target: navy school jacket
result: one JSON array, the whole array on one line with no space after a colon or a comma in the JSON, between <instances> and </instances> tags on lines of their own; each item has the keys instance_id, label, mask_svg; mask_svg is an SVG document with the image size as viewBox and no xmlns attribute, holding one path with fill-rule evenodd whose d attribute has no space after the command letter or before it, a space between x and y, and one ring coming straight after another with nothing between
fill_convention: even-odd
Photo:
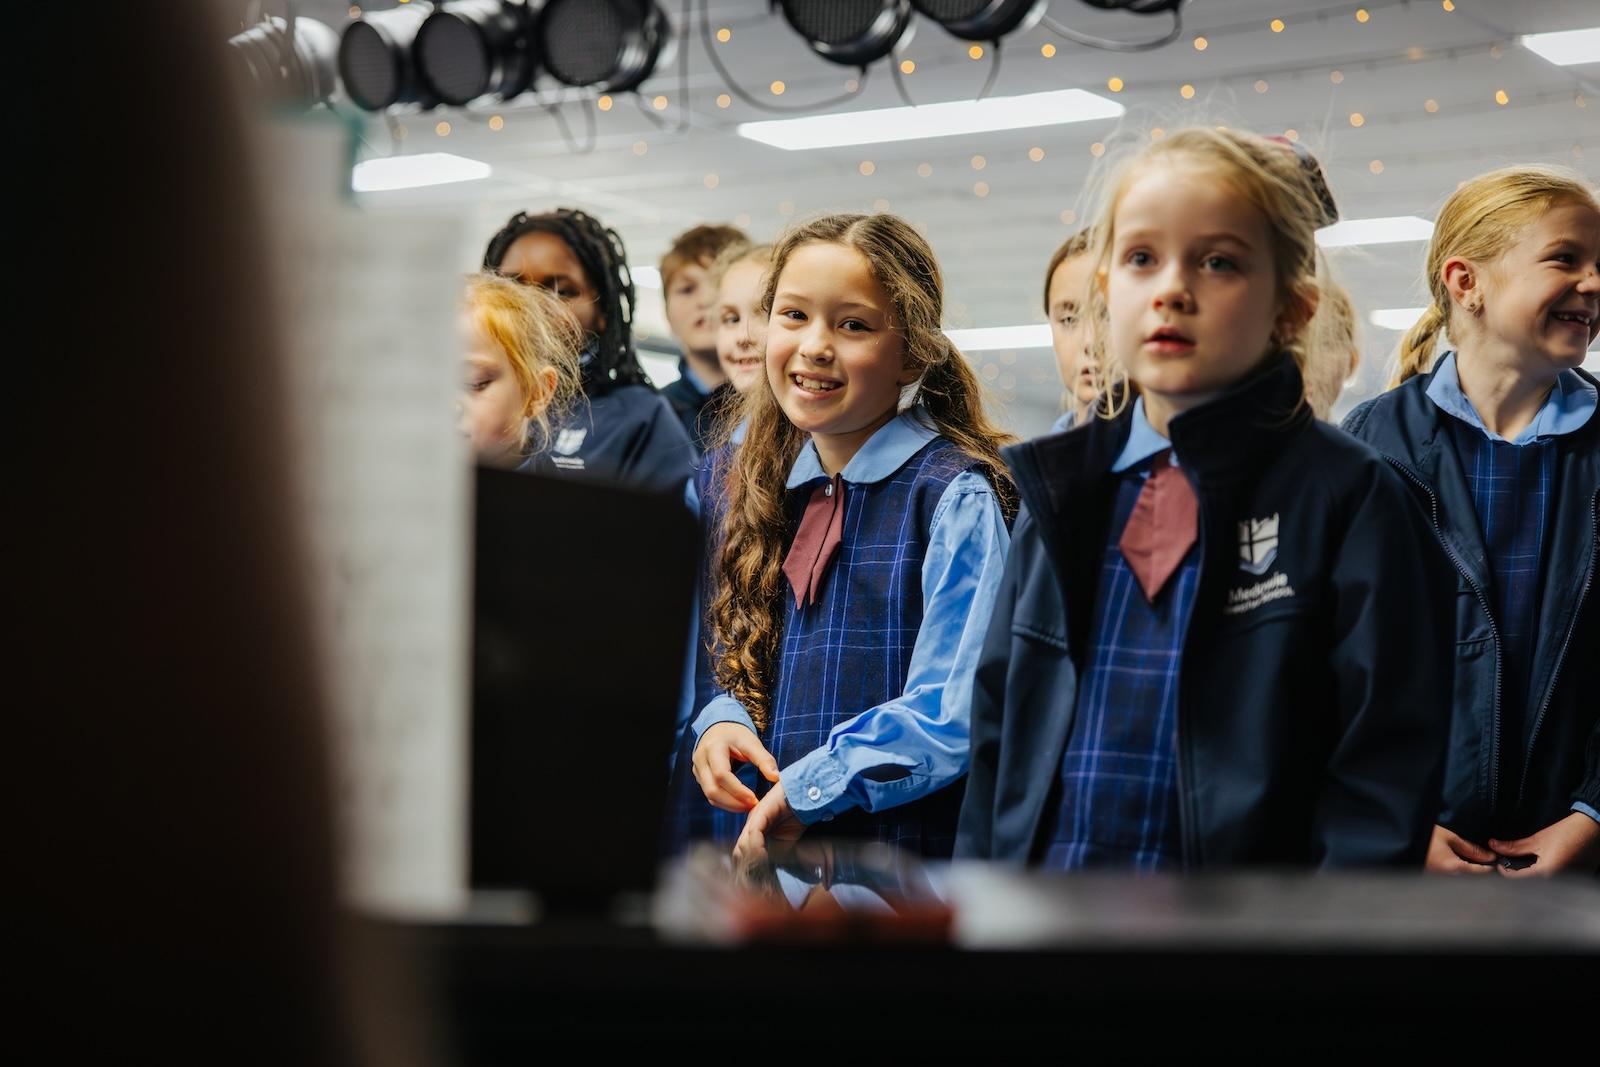
<instances>
[{"instance_id":1,"label":"navy school jacket","mask_svg":"<svg viewBox=\"0 0 1600 1067\"><path fill-rule=\"evenodd\" d=\"M1448 611L1430 593L1429 569L1437 565L1423 517L1397 475L1371 450L1319 421L1299 401L1302 380L1291 359L1282 356L1223 397L1171 420L1171 440L1199 496L1200 579L1180 666L1178 785L1184 860L1187 868L1236 865L1421 865L1431 831L1449 722ZM1091 419L1076 428L1006 450L1024 503L974 687L971 767L955 855L1016 862L1034 861L1069 733L1116 483L1108 469L1130 434L1131 409L1114 420Z\"/></svg>"},{"instance_id":2,"label":"navy school jacket","mask_svg":"<svg viewBox=\"0 0 1600 1067\"><path fill-rule=\"evenodd\" d=\"M522 469L534 472L554 471L597 479L612 484L658 492L679 493L694 470L695 450L685 430L668 404L649 385L634 383L615 385L589 386L590 394L580 399L562 421L552 427L551 441L542 458L525 463Z\"/></svg>"},{"instance_id":3,"label":"navy school jacket","mask_svg":"<svg viewBox=\"0 0 1600 1067\"><path fill-rule=\"evenodd\" d=\"M1556 500L1547 526L1530 689L1539 700L1533 705L1519 796L1505 795L1499 787L1500 731L1500 647L1490 613L1490 573L1473 501L1441 411L1427 396L1433 374L1416 377L1355 409L1344 428L1376 449L1400 474L1430 516L1436 555L1447 563L1438 595L1451 606L1446 623L1453 641L1454 715L1439 822L1469 840L1515 839L1537 831L1568 815L1575 800L1600 809L1600 607L1595 589L1600 530L1600 414L1577 431L1557 437ZM1590 384L1596 379L1580 370Z\"/></svg>"}]
</instances>

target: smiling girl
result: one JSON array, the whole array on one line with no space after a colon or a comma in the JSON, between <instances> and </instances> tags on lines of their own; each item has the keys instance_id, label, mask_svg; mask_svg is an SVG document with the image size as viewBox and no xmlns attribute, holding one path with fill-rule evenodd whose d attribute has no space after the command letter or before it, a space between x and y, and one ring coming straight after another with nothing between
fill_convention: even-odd
<instances>
[{"instance_id":1,"label":"smiling girl","mask_svg":"<svg viewBox=\"0 0 1600 1067\"><path fill-rule=\"evenodd\" d=\"M1005 438L984 415L977 378L940 329L942 291L939 268L927 243L903 220L881 215L827 215L784 236L775 249L761 307L768 320L764 378L747 399L748 432L734 459L707 488L708 519L717 533L711 563L716 591L709 610L711 662L717 692L697 715L692 770L708 802L726 811L749 813L735 851L748 857L825 821L828 835L876 838L934 855L950 853L966 762L972 672L1009 541L1006 517L1013 489L998 455ZM752 791L732 771L739 760L755 764L764 780Z\"/></svg>"},{"instance_id":2,"label":"smiling girl","mask_svg":"<svg viewBox=\"0 0 1600 1067\"><path fill-rule=\"evenodd\" d=\"M1454 604L1454 716L1443 799L1427 861L1431 871L1536 875L1600 867L1600 698L1600 608L1592 591L1600 539L1600 433L1596 380L1580 368L1600 329L1600 205L1576 173L1555 168L1521 166L1490 172L1462 185L1440 211L1426 261L1431 303L1402 343L1398 387L1353 412L1345 427L1377 448L1399 471L1434 517L1437 546L1454 573L1438 593ZM1426 374L1442 329L1454 344Z\"/></svg>"}]
</instances>

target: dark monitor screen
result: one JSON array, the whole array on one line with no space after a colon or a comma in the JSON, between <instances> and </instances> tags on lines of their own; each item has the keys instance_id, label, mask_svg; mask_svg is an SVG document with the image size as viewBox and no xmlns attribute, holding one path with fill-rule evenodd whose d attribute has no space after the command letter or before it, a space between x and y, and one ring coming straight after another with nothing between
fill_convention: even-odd
<instances>
[{"instance_id":1,"label":"dark monitor screen","mask_svg":"<svg viewBox=\"0 0 1600 1067\"><path fill-rule=\"evenodd\" d=\"M528 888L557 908L603 907L618 893L654 887L676 707L681 689L698 554L698 526L679 497L652 495L579 481L479 468L476 483L470 793L470 877L473 888Z\"/></svg>"}]
</instances>

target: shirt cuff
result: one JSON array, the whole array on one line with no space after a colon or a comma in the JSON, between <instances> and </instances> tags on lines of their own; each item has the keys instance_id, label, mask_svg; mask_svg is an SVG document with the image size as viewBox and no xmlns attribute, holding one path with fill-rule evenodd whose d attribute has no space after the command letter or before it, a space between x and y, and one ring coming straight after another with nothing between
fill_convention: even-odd
<instances>
[{"instance_id":1,"label":"shirt cuff","mask_svg":"<svg viewBox=\"0 0 1600 1067\"><path fill-rule=\"evenodd\" d=\"M1575 812L1580 812L1600 823L1600 811L1593 807L1583 802L1579 801L1573 803L1571 810Z\"/></svg>"},{"instance_id":2,"label":"shirt cuff","mask_svg":"<svg viewBox=\"0 0 1600 1067\"><path fill-rule=\"evenodd\" d=\"M786 799L797 818L807 826L830 820L855 806L856 802L847 795L849 776L841 762L824 749L819 747L780 771L780 778Z\"/></svg>"},{"instance_id":3,"label":"shirt cuff","mask_svg":"<svg viewBox=\"0 0 1600 1067\"><path fill-rule=\"evenodd\" d=\"M701 711L694 721L693 726L696 746L706 730L719 723L732 722L745 726L753 733L759 734L747 711L737 699L725 693L713 698Z\"/></svg>"}]
</instances>

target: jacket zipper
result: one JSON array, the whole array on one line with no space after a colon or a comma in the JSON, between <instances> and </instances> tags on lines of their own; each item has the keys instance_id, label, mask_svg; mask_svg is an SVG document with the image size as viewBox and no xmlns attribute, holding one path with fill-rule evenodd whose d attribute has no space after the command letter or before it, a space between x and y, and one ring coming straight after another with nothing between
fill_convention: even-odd
<instances>
[{"instance_id":1,"label":"jacket zipper","mask_svg":"<svg viewBox=\"0 0 1600 1067\"><path fill-rule=\"evenodd\" d=\"M1490 808L1492 813L1497 807L1501 738L1501 642L1494 616L1487 599L1443 533L1440 522L1437 498L1432 489L1406 465L1385 454L1386 461L1426 494L1430 502L1431 518L1438 540L1458 570L1472 589L1488 621L1495 648L1495 683L1492 708L1492 731Z\"/></svg>"},{"instance_id":2,"label":"jacket zipper","mask_svg":"<svg viewBox=\"0 0 1600 1067\"><path fill-rule=\"evenodd\" d=\"M1531 769L1531 759L1543 720L1555 692L1573 632L1576 627L1593 580L1595 565L1595 542L1600 540L1600 491L1591 498L1591 527L1594 532L1585 578L1573 615L1552 673L1551 680L1536 716L1525 753L1525 759L1518 799L1519 809L1524 798L1528 775Z\"/></svg>"},{"instance_id":3,"label":"jacket zipper","mask_svg":"<svg viewBox=\"0 0 1600 1067\"><path fill-rule=\"evenodd\" d=\"M1188 761L1188 750L1185 744L1186 733L1183 729L1183 710L1187 702L1187 679L1183 667L1183 657L1180 653L1179 667L1180 675L1179 699L1175 716L1175 740L1177 747L1177 786L1180 805L1180 835L1182 866L1185 871L1196 869L1197 850L1191 839L1195 831L1189 795L1186 785L1185 765ZM1199 571L1196 575L1195 601L1204 585L1205 569L1205 526L1202 514L1197 508L1197 539L1195 549L1199 554ZM1189 628L1193 623L1195 604L1191 602L1189 616L1185 623L1184 647L1189 645Z\"/></svg>"}]
</instances>

